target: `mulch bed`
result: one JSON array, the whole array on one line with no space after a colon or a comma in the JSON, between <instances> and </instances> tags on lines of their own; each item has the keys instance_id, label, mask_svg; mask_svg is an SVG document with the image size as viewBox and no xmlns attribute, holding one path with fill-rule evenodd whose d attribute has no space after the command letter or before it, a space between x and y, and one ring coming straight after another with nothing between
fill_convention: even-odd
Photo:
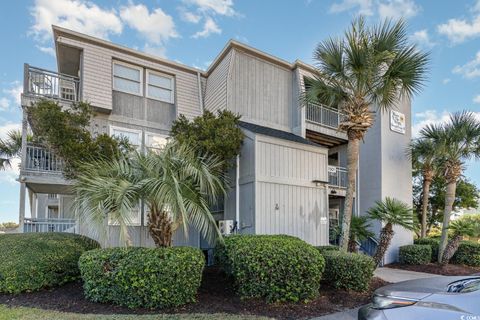
<instances>
[{"instance_id":1,"label":"mulch bed","mask_svg":"<svg viewBox=\"0 0 480 320\"><path fill-rule=\"evenodd\" d=\"M480 267L472 267L463 265L449 264L443 266L435 263L431 263L424 265L409 265L396 263L387 265L385 267L405 270L435 274L441 275L452 276L460 276L478 274L480 273Z\"/></svg>"},{"instance_id":2,"label":"mulch bed","mask_svg":"<svg viewBox=\"0 0 480 320\"><path fill-rule=\"evenodd\" d=\"M313 301L307 304L302 303L268 304L259 299L243 300L236 296L230 279L222 272L214 268L208 268L205 272L196 303L169 310L157 310L137 309L133 310L119 306L90 302L84 298L81 281L67 284L61 287L32 293L25 293L17 295L0 295L0 304L11 306L21 306L77 313L110 314L143 314L166 313L221 313L254 315L272 317L279 319L305 319L359 306L369 302L372 292L376 289L387 284L383 280L376 278L372 280L370 292L359 293L336 290L325 285L321 289L321 295Z\"/></svg>"}]
</instances>

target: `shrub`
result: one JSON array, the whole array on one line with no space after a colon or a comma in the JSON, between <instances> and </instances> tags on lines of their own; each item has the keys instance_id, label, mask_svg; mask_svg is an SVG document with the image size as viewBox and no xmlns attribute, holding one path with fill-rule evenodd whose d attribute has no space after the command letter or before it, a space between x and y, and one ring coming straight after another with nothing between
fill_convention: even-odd
<instances>
[{"instance_id":1,"label":"shrub","mask_svg":"<svg viewBox=\"0 0 480 320\"><path fill-rule=\"evenodd\" d=\"M324 281L329 284L338 289L343 289L361 292L368 290L375 268L375 262L371 257L363 254L355 253L351 253L340 251L330 251L322 253L325 259L325 266Z\"/></svg>"},{"instance_id":2,"label":"shrub","mask_svg":"<svg viewBox=\"0 0 480 320\"><path fill-rule=\"evenodd\" d=\"M432 259L432 245L425 245L416 244L412 245L401 246L399 249L399 258L400 262L404 264L415 265L419 265L428 264Z\"/></svg>"},{"instance_id":3,"label":"shrub","mask_svg":"<svg viewBox=\"0 0 480 320\"><path fill-rule=\"evenodd\" d=\"M25 291L35 291L45 287L50 287L63 284L69 281L77 279L79 275L78 262L79 258L84 251L98 248L99 244L93 240L83 236L64 233L28 233L24 234L6 234L0 235L0 292L5 293L19 293Z\"/></svg>"},{"instance_id":4,"label":"shrub","mask_svg":"<svg viewBox=\"0 0 480 320\"><path fill-rule=\"evenodd\" d=\"M421 239L416 239L414 240L414 244L423 245L429 245L431 248L431 262L436 262L438 257L438 252L440 240L436 238L419 238Z\"/></svg>"},{"instance_id":5,"label":"shrub","mask_svg":"<svg viewBox=\"0 0 480 320\"><path fill-rule=\"evenodd\" d=\"M297 238L284 235L234 235L225 238L225 244L217 248L217 257L224 270L233 277L239 294L244 298L265 298L268 302L305 301L315 298L318 294L320 286L320 282L324 268L324 260L320 253L312 246Z\"/></svg>"},{"instance_id":6,"label":"shrub","mask_svg":"<svg viewBox=\"0 0 480 320\"><path fill-rule=\"evenodd\" d=\"M467 241L463 241L454 255L452 259L452 263L478 267L480 266L480 244L475 242Z\"/></svg>"},{"instance_id":7,"label":"shrub","mask_svg":"<svg viewBox=\"0 0 480 320\"><path fill-rule=\"evenodd\" d=\"M95 302L113 303L131 308L159 308L174 307L195 301L197 291L201 283L202 273L205 263L203 254L199 249L188 247L152 248L140 248L118 248L100 249L87 252L81 256L79 263L81 273L84 284L84 291L87 298Z\"/></svg>"},{"instance_id":8,"label":"shrub","mask_svg":"<svg viewBox=\"0 0 480 320\"><path fill-rule=\"evenodd\" d=\"M326 245L324 246L319 246L315 247L321 254L332 251L338 251L340 250L339 246L331 245Z\"/></svg>"}]
</instances>

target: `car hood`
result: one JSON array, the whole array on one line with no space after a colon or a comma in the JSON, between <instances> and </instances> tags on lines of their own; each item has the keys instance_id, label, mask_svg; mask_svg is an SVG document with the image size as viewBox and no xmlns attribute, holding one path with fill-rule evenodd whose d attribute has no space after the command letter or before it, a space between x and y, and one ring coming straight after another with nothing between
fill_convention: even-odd
<instances>
[{"instance_id":1,"label":"car hood","mask_svg":"<svg viewBox=\"0 0 480 320\"><path fill-rule=\"evenodd\" d=\"M438 276L434 277L412 280L391 284L378 289L375 291L375 295L386 296L392 296L400 298L404 298L417 300L421 300L435 293L446 292L449 285L454 282L469 278L474 278L476 277L456 276Z\"/></svg>"}]
</instances>

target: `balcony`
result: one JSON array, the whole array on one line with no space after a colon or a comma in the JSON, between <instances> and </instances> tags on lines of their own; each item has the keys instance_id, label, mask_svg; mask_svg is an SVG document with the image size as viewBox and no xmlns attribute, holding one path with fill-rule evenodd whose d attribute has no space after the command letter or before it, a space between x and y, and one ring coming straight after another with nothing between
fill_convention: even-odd
<instances>
[{"instance_id":1,"label":"balcony","mask_svg":"<svg viewBox=\"0 0 480 320\"><path fill-rule=\"evenodd\" d=\"M309 103L306 107L305 114L306 122L305 120L306 135L307 139L319 144L329 147L345 144L347 140L347 136L345 131L339 130L339 126L344 116L342 113L335 109L317 104Z\"/></svg>"},{"instance_id":2,"label":"balcony","mask_svg":"<svg viewBox=\"0 0 480 320\"><path fill-rule=\"evenodd\" d=\"M35 100L40 98L57 100L57 101L69 103L78 102L80 99L80 78L47 70L30 66L25 63L24 70L24 91L23 96L26 98ZM25 105L29 104L21 103Z\"/></svg>"},{"instance_id":3,"label":"balcony","mask_svg":"<svg viewBox=\"0 0 480 320\"><path fill-rule=\"evenodd\" d=\"M64 164L63 160L59 157L55 155L52 151L44 147L32 145L28 144L26 148L25 164L23 165L23 169L26 171L42 172L51 173L63 173Z\"/></svg>"},{"instance_id":4,"label":"balcony","mask_svg":"<svg viewBox=\"0 0 480 320\"><path fill-rule=\"evenodd\" d=\"M321 105L309 103L306 108L306 118L307 120L316 124L338 130L340 124L342 120L342 114L338 110Z\"/></svg>"},{"instance_id":5,"label":"balcony","mask_svg":"<svg viewBox=\"0 0 480 320\"><path fill-rule=\"evenodd\" d=\"M24 218L23 232L27 233L50 232L59 232L76 233L76 220L72 219L51 219L53 218L46 219L28 218Z\"/></svg>"},{"instance_id":6,"label":"balcony","mask_svg":"<svg viewBox=\"0 0 480 320\"><path fill-rule=\"evenodd\" d=\"M328 165L328 176L329 186L339 188L346 188L347 186L347 169L343 167L333 166Z\"/></svg>"}]
</instances>

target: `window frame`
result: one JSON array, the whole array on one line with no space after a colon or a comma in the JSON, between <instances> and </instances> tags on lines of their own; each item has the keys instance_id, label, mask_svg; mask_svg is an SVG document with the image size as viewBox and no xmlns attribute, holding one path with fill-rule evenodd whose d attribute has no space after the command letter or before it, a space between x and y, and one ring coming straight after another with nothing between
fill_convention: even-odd
<instances>
[{"instance_id":1,"label":"window frame","mask_svg":"<svg viewBox=\"0 0 480 320\"><path fill-rule=\"evenodd\" d=\"M114 131L116 130L128 132L138 134L139 138L139 144L140 145L136 146L137 151L140 151L142 148L143 143L142 138L142 130L127 128L119 126L111 125L109 125L109 132L111 137L115 136ZM136 145L131 145L134 146Z\"/></svg>"},{"instance_id":2,"label":"window frame","mask_svg":"<svg viewBox=\"0 0 480 320\"><path fill-rule=\"evenodd\" d=\"M149 146L147 142L148 142L149 135L150 136L155 136L164 137L167 141L168 144L168 140L171 136L167 134L157 133L156 133L145 131L145 142L144 140L145 149L146 151L151 150L159 150L162 148L157 148Z\"/></svg>"},{"instance_id":3,"label":"window frame","mask_svg":"<svg viewBox=\"0 0 480 320\"><path fill-rule=\"evenodd\" d=\"M176 103L175 102L175 77L172 75L166 74L161 72L148 69L146 71L146 96L147 98L172 104ZM163 99L155 97L150 96L149 91L149 86L151 86L165 90L170 90L171 92L171 97L170 101L167 101ZM150 74L170 79L172 87L171 88L167 88L159 86L154 84L150 84L149 79Z\"/></svg>"},{"instance_id":4,"label":"window frame","mask_svg":"<svg viewBox=\"0 0 480 320\"><path fill-rule=\"evenodd\" d=\"M135 65L130 64L116 60L114 60L112 66L112 89L116 91L139 96L143 96L143 81L144 83L143 75L143 71L144 71L143 67L142 67ZM130 79L115 75L115 65L119 65L127 68L134 69L138 70L140 73L139 78L140 76L140 81L138 82L139 84L140 92L133 92L120 89L115 87L115 78L119 78L125 80L133 82L135 82L135 80Z\"/></svg>"}]
</instances>

